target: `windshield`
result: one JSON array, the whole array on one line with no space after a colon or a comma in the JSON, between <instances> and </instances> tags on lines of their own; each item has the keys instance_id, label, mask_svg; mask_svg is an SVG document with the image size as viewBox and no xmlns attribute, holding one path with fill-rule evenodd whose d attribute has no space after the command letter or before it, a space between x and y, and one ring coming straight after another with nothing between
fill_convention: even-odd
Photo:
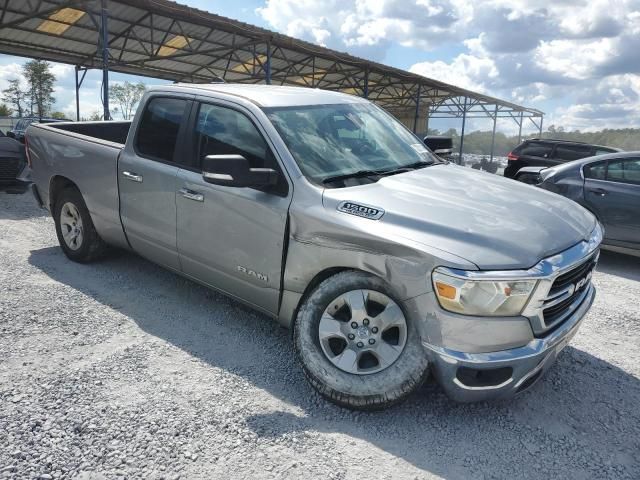
<instances>
[{"instance_id":1,"label":"windshield","mask_svg":"<svg viewBox=\"0 0 640 480\"><path fill-rule=\"evenodd\" d=\"M265 112L282 137L305 176L317 183L352 174L381 173L435 163L436 159L417 138L406 129L401 123L382 110L371 104L360 103L267 108Z\"/></svg>"}]
</instances>

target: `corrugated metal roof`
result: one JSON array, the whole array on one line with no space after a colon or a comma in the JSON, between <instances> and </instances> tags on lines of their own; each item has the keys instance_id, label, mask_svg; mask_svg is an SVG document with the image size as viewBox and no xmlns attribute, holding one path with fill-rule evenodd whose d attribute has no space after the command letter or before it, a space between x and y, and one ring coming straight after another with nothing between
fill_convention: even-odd
<instances>
[{"instance_id":1,"label":"corrugated metal roof","mask_svg":"<svg viewBox=\"0 0 640 480\"><path fill-rule=\"evenodd\" d=\"M414 110L419 96L421 110L426 108L456 111L456 97L467 97L475 111L491 116L496 108L505 115L541 116L542 112L415 74L319 46L258 27L166 0L108 0L109 70L184 82L210 82L218 79L247 83L266 82L269 56L271 84L306 86L364 95L391 111L407 116ZM93 68L102 68L102 59L99 44L101 0L57 0L7 0L0 11L0 52L38 58Z\"/></svg>"}]
</instances>

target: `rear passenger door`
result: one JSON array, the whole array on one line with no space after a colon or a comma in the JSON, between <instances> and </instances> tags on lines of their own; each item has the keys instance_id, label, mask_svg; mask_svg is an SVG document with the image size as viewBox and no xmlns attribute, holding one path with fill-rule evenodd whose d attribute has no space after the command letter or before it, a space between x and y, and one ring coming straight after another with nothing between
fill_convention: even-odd
<instances>
[{"instance_id":1,"label":"rear passenger door","mask_svg":"<svg viewBox=\"0 0 640 480\"><path fill-rule=\"evenodd\" d=\"M613 159L606 161L598 162L585 166L583 170L585 178L585 201L604 224L606 241L621 246L627 246L633 248L640 248L640 157L634 158Z\"/></svg>"},{"instance_id":2,"label":"rear passenger door","mask_svg":"<svg viewBox=\"0 0 640 480\"><path fill-rule=\"evenodd\" d=\"M180 269L177 250L176 229L176 176L182 161L185 157L182 150L187 121L192 103L191 97L157 94L150 97L134 122L137 130L130 135L135 135L132 142L128 143L118 162L118 176L120 199L120 216L129 243L136 252L154 262L176 270Z\"/></svg>"}]
</instances>

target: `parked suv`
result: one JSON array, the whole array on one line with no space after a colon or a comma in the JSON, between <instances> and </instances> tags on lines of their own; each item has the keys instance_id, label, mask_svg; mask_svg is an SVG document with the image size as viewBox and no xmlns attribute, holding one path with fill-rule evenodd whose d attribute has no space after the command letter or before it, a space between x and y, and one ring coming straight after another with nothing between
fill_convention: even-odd
<instances>
[{"instance_id":1,"label":"parked suv","mask_svg":"<svg viewBox=\"0 0 640 480\"><path fill-rule=\"evenodd\" d=\"M513 151L508 154L508 165L504 172L504 176L510 178L516 178L516 175L521 168L531 166L550 167L571 161L597 155L619 152L622 150L612 147L595 145L579 142L562 140L544 139L531 139L525 141L516 147Z\"/></svg>"}]
</instances>

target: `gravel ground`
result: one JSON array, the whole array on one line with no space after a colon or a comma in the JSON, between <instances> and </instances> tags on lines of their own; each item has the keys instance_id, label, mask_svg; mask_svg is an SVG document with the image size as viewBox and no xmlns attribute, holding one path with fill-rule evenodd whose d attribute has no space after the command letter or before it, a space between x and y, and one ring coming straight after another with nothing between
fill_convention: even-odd
<instances>
[{"instance_id":1,"label":"gravel ground","mask_svg":"<svg viewBox=\"0 0 640 480\"><path fill-rule=\"evenodd\" d=\"M450 402L436 385L429 384L400 407L373 414L352 413L325 402L307 385L295 361L288 333L265 317L123 251L97 264L77 265L66 259L57 245L52 220L27 196L0 195L0 478L67 478L94 479L131 478L290 478L294 479L419 478L552 478L640 479L640 260L604 252L595 280L600 294L583 327L542 382L512 401L463 405Z\"/></svg>"}]
</instances>

